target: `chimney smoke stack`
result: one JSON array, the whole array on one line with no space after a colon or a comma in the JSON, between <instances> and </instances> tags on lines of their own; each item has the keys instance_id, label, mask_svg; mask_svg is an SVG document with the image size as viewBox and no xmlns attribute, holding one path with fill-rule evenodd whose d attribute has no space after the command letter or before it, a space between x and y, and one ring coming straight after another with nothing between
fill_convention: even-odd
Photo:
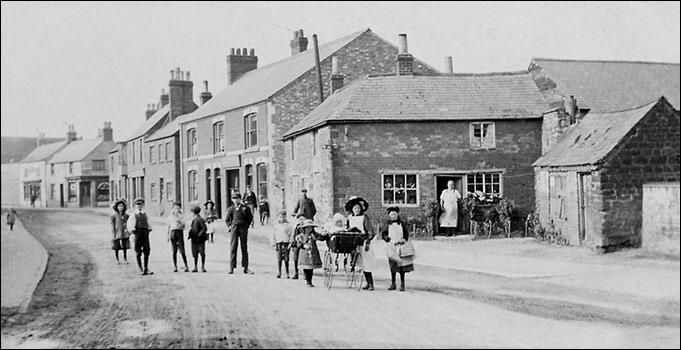
<instances>
[{"instance_id":1,"label":"chimney smoke stack","mask_svg":"<svg viewBox=\"0 0 681 350\"><path fill-rule=\"evenodd\" d=\"M453 73L453 68L452 57L450 56L446 56L445 59L445 73Z\"/></svg>"},{"instance_id":2,"label":"chimney smoke stack","mask_svg":"<svg viewBox=\"0 0 681 350\"><path fill-rule=\"evenodd\" d=\"M399 49L398 54L408 54L407 35L408 34L399 34Z\"/></svg>"}]
</instances>

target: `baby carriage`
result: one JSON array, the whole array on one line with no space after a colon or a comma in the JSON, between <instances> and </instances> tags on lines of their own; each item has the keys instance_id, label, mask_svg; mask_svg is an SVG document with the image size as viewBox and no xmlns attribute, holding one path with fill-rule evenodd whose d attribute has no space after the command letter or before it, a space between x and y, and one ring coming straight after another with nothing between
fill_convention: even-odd
<instances>
[{"instance_id":1,"label":"baby carriage","mask_svg":"<svg viewBox=\"0 0 681 350\"><path fill-rule=\"evenodd\" d=\"M362 233L343 231L329 234L327 241L328 249L324 255L323 264L323 274L325 287L331 289L334 274L342 268L346 281L346 285L349 289L355 287L360 291L363 281L363 276L361 269L361 256L356 247L360 247L368 236ZM338 263L340 257L342 260L342 265Z\"/></svg>"}]
</instances>

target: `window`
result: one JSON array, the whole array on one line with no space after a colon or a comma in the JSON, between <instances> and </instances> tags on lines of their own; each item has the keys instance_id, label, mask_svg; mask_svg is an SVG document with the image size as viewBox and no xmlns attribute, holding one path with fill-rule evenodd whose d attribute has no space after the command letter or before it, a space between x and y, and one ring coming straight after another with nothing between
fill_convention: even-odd
<instances>
[{"instance_id":1,"label":"window","mask_svg":"<svg viewBox=\"0 0 681 350\"><path fill-rule=\"evenodd\" d=\"M110 188L108 180L104 182L100 182L97 184L96 191L96 195L97 201L102 202L110 201L109 200Z\"/></svg>"},{"instance_id":2,"label":"window","mask_svg":"<svg viewBox=\"0 0 681 350\"><path fill-rule=\"evenodd\" d=\"M56 193L56 188L55 184L51 184L50 187L50 197L51 199L55 199Z\"/></svg>"},{"instance_id":3,"label":"window","mask_svg":"<svg viewBox=\"0 0 681 350\"><path fill-rule=\"evenodd\" d=\"M187 156L190 157L195 156L198 154L197 149L196 142L197 144L196 134L196 130L197 129L193 128L187 131Z\"/></svg>"},{"instance_id":4,"label":"window","mask_svg":"<svg viewBox=\"0 0 681 350\"><path fill-rule=\"evenodd\" d=\"M483 192L486 196L490 196L493 194L501 194L500 190L501 188L501 173L478 173L474 174L467 174L467 192L474 192L478 191Z\"/></svg>"},{"instance_id":5,"label":"window","mask_svg":"<svg viewBox=\"0 0 681 350\"><path fill-rule=\"evenodd\" d=\"M164 146L162 143L159 143L158 148L158 162L160 163L164 161L165 157L163 154Z\"/></svg>"},{"instance_id":6,"label":"window","mask_svg":"<svg viewBox=\"0 0 681 350\"><path fill-rule=\"evenodd\" d=\"M213 125L213 153L225 152L224 137L224 122L219 122L214 124Z\"/></svg>"},{"instance_id":7,"label":"window","mask_svg":"<svg viewBox=\"0 0 681 350\"><path fill-rule=\"evenodd\" d=\"M494 123L490 122L480 122L476 123L470 123L470 147L476 149L486 149L495 148L495 130Z\"/></svg>"},{"instance_id":8,"label":"window","mask_svg":"<svg viewBox=\"0 0 681 350\"><path fill-rule=\"evenodd\" d=\"M156 163L155 162L155 156L154 158L155 152L155 146L150 146L149 149L149 162L152 164Z\"/></svg>"},{"instance_id":9,"label":"window","mask_svg":"<svg viewBox=\"0 0 681 350\"><path fill-rule=\"evenodd\" d=\"M257 165L258 187L257 185L258 193L258 194L263 196L267 199L267 168L266 164L262 163L261 163Z\"/></svg>"},{"instance_id":10,"label":"window","mask_svg":"<svg viewBox=\"0 0 681 350\"><path fill-rule=\"evenodd\" d=\"M166 192L166 198L170 201L174 200L174 196L173 191L172 182L166 182L165 190Z\"/></svg>"},{"instance_id":11,"label":"window","mask_svg":"<svg viewBox=\"0 0 681 350\"><path fill-rule=\"evenodd\" d=\"M189 201L193 201L198 200L198 172L194 170L188 173L188 191Z\"/></svg>"},{"instance_id":12,"label":"window","mask_svg":"<svg viewBox=\"0 0 681 350\"><path fill-rule=\"evenodd\" d=\"M315 130L312 133L312 154L315 155L317 154L317 137L318 132L319 131Z\"/></svg>"},{"instance_id":13,"label":"window","mask_svg":"<svg viewBox=\"0 0 681 350\"><path fill-rule=\"evenodd\" d=\"M295 138L292 138L291 141L291 146L290 150L291 156L291 160L294 160L295 158Z\"/></svg>"},{"instance_id":14,"label":"window","mask_svg":"<svg viewBox=\"0 0 681 350\"><path fill-rule=\"evenodd\" d=\"M133 141L131 150L132 160L132 164L135 164L136 162L136 155L135 148L135 144Z\"/></svg>"},{"instance_id":15,"label":"window","mask_svg":"<svg viewBox=\"0 0 681 350\"><path fill-rule=\"evenodd\" d=\"M166 161L168 162L172 161L173 157L171 142L167 142L165 145Z\"/></svg>"},{"instance_id":16,"label":"window","mask_svg":"<svg viewBox=\"0 0 681 350\"><path fill-rule=\"evenodd\" d=\"M386 205L394 204L411 205L418 205L418 183L416 174L383 174L383 204Z\"/></svg>"},{"instance_id":17,"label":"window","mask_svg":"<svg viewBox=\"0 0 681 350\"><path fill-rule=\"evenodd\" d=\"M206 185L205 190L206 188L206 199L209 200L211 199L211 173L212 173L211 169L206 169L205 173Z\"/></svg>"},{"instance_id":18,"label":"window","mask_svg":"<svg viewBox=\"0 0 681 350\"><path fill-rule=\"evenodd\" d=\"M111 155L110 158L110 171L113 172L114 170L114 155Z\"/></svg>"},{"instance_id":19,"label":"window","mask_svg":"<svg viewBox=\"0 0 681 350\"><path fill-rule=\"evenodd\" d=\"M77 186L76 182L68 182L68 201L71 202L76 202L77 200Z\"/></svg>"},{"instance_id":20,"label":"window","mask_svg":"<svg viewBox=\"0 0 681 350\"><path fill-rule=\"evenodd\" d=\"M106 170L105 164L105 160L92 160L92 168L93 170L102 171Z\"/></svg>"},{"instance_id":21,"label":"window","mask_svg":"<svg viewBox=\"0 0 681 350\"><path fill-rule=\"evenodd\" d=\"M246 165L245 169L246 185L247 186L251 186L252 189L253 187L253 166L251 165Z\"/></svg>"},{"instance_id":22,"label":"window","mask_svg":"<svg viewBox=\"0 0 681 350\"><path fill-rule=\"evenodd\" d=\"M257 114L253 113L245 116L244 121L245 143L245 148L248 148L257 146Z\"/></svg>"},{"instance_id":23,"label":"window","mask_svg":"<svg viewBox=\"0 0 681 350\"><path fill-rule=\"evenodd\" d=\"M69 162L69 174L72 174L73 172L73 162Z\"/></svg>"},{"instance_id":24,"label":"window","mask_svg":"<svg viewBox=\"0 0 681 350\"><path fill-rule=\"evenodd\" d=\"M138 149L139 151L139 163L144 162L143 157L143 143L141 138L139 141Z\"/></svg>"},{"instance_id":25,"label":"window","mask_svg":"<svg viewBox=\"0 0 681 350\"><path fill-rule=\"evenodd\" d=\"M150 184L150 200L152 201L156 201L157 196L156 195L156 184L157 183L153 182L151 183Z\"/></svg>"},{"instance_id":26,"label":"window","mask_svg":"<svg viewBox=\"0 0 681 350\"><path fill-rule=\"evenodd\" d=\"M50 166L50 171L51 175L54 175L55 173L55 166L56 165L52 164Z\"/></svg>"}]
</instances>

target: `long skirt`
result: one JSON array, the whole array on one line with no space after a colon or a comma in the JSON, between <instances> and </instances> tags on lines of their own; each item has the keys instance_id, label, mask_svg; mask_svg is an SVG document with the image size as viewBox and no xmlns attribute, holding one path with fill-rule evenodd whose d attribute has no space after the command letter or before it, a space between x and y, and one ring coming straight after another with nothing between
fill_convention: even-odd
<instances>
[{"instance_id":1,"label":"long skirt","mask_svg":"<svg viewBox=\"0 0 681 350\"><path fill-rule=\"evenodd\" d=\"M370 244L370 249L366 252L366 242L360 246L356 248L359 250L360 256L360 263L358 264L364 272L372 272L376 265L376 260L372 244Z\"/></svg>"}]
</instances>

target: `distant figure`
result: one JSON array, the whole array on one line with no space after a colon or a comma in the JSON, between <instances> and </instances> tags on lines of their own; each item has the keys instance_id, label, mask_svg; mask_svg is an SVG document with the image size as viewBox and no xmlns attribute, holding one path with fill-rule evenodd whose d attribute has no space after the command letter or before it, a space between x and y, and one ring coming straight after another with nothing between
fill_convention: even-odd
<instances>
[{"instance_id":1,"label":"distant figure","mask_svg":"<svg viewBox=\"0 0 681 350\"><path fill-rule=\"evenodd\" d=\"M254 274L248 268L249 264L248 255L248 229L253 221L253 216L248 206L242 203L240 194L236 193L231 196L234 204L228 208L225 217L225 222L228 227L231 234L230 245L230 267L229 274L233 274L233 270L236 268L237 250L239 241L241 242L242 264L244 274Z\"/></svg>"},{"instance_id":2,"label":"distant figure","mask_svg":"<svg viewBox=\"0 0 681 350\"><path fill-rule=\"evenodd\" d=\"M261 226L264 226L269 224L270 211L269 204L265 197L263 195L259 195L258 209L260 213L260 220Z\"/></svg>"},{"instance_id":3,"label":"distant figure","mask_svg":"<svg viewBox=\"0 0 681 350\"><path fill-rule=\"evenodd\" d=\"M251 189L250 185L245 187L247 188L246 189L243 195L243 203L248 206L250 210L252 215L255 216L256 206L258 201L256 196L254 192L251 191ZM254 221L251 222L251 227L254 227Z\"/></svg>"},{"instance_id":4,"label":"distant figure","mask_svg":"<svg viewBox=\"0 0 681 350\"><path fill-rule=\"evenodd\" d=\"M205 268L205 243L207 239L207 229L204 219L200 216L201 208L197 205L190 209L194 215L188 236L188 239L192 239L192 254L194 261L194 268L191 272L198 272L197 264L199 255L201 256L202 272L207 272Z\"/></svg>"},{"instance_id":5,"label":"distant figure","mask_svg":"<svg viewBox=\"0 0 681 350\"><path fill-rule=\"evenodd\" d=\"M214 241L215 226L215 222L218 218L216 210L214 208L215 206L213 201L209 199L204 204L205 211L204 212L204 217L205 223L207 227L207 233L210 239L210 242L213 243Z\"/></svg>"},{"instance_id":6,"label":"distant figure","mask_svg":"<svg viewBox=\"0 0 681 350\"><path fill-rule=\"evenodd\" d=\"M458 223L458 202L461 198L459 191L454 188L454 181L451 180L447 182L447 189L443 190L440 197L440 204L444 212L442 214L439 219L440 223L440 227L444 227L447 231L447 235L450 236L454 234Z\"/></svg>"},{"instance_id":7,"label":"distant figure","mask_svg":"<svg viewBox=\"0 0 681 350\"><path fill-rule=\"evenodd\" d=\"M127 255L127 251L130 247L130 233L128 230L127 223L130 215L126 213L127 207L127 203L122 199L115 202L113 206L115 213L111 217L112 232L113 232L112 248L115 252L117 264L120 264L119 255L119 250L123 250L124 259L126 264L128 264Z\"/></svg>"},{"instance_id":8,"label":"distant figure","mask_svg":"<svg viewBox=\"0 0 681 350\"><path fill-rule=\"evenodd\" d=\"M13 227L15 223L16 215L16 211L14 208L10 208L10 209L7 215L7 224L10 228L10 230L13 230Z\"/></svg>"},{"instance_id":9,"label":"distant figure","mask_svg":"<svg viewBox=\"0 0 681 350\"><path fill-rule=\"evenodd\" d=\"M33 208L35 207L35 202L37 198L37 195L35 193L30 196L30 203Z\"/></svg>"},{"instance_id":10,"label":"distant figure","mask_svg":"<svg viewBox=\"0 0 681 350\"><path fill-rule=\"evenodd\" d=\"M314 220L314 215L315 217L317 211L315 205L314 201L310 198L307 197L307 189L301 189L301 197L296 204L293 211L293 216L296 217L300 214L303 214L307 219Z\"/></svg>"},{"instance_id":11,"label":"distant figure","mask_svg":"<svg viewBox=\"0 0 681 350\"><path fill-rule=\"evenodd\" d=\"M278 223L274 226L270 242L275 249L277 254L277 268L278 272L275 278L281 278L281 270L282 260L285 264L286 278L290 278L289 269L289 261L290 247L293 242L293 231L291 226L286 219L286 210L280 210L278 214Z\"/></svg>"},{"instance_id":12,"label":"distant figure","mask_svg":"<svg viewBox=\"0 0 681 350\"><path fill-rule=\"evenodd\" d=\"M136 258L141 275L154 275L148 268L148 264L150 252L150 246L149 235L152 229L147 213L143 210L145 203L144 199L140 198L134 199L135 212L131 219L130 226L131 230L135 235L135 240L134 238L135 246ZM144 265L142 265L142 254L144 254Z\"/></svg>"}]
</instances>

